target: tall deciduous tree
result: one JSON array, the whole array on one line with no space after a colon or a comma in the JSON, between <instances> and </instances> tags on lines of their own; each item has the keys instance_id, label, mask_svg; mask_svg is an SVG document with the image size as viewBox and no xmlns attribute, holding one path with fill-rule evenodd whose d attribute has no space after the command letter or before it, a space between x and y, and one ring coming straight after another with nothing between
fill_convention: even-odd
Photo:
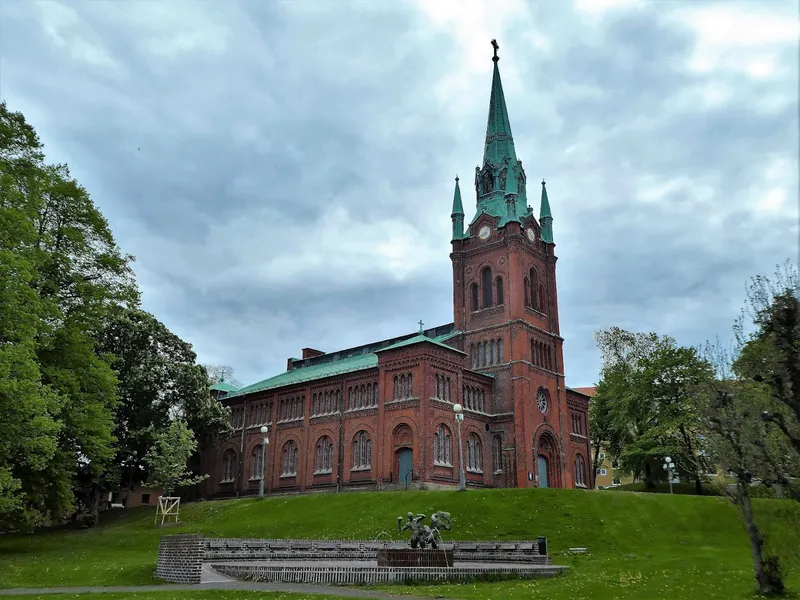
<instances>
[{"instance_id":1,"label":"tall deciduous tree","mask_svg":"<svg viewBox=\"0 0 800 600\"><path fill-rule=\"evenodd\" d=\"M800 275L797 265L787 262L782 269L778 268L773 279L762 276L753 277L748 286L747 305L735 329L741 351L737 359L736 369L741 376L753 381L765 383L770 388L772 403L763 411L763 417L776 425L796 451L800 454ZM752 322L755 331L748 333L747 320Z\"/></svg>"},{"instance_id":2,"label":"tall deciduous tree","mask_svg":"<svg viewBox=\"0 0 800 600\"><path fill-rule=\"evenodd\" d=\"M12 426L12 434L2 436L12 449L24 451L4 459L0 469L9 473L7 489L21 499L28 518L46 512L53 518L60 519L72 510L78 464L85 466L87 473L98 476L106 471L112 451L114 378L104 358L95 354L92 334L101 315L112 304L136 297L127 257L120 255L106 223L86 193L70 178L66 167L45 165L41 145L34 131L20 113L10 112L4 103L0 105L0 182L2 186L2 282L8 301L2 303L6 357L0 359L6 369L6 390L0 392L1 420ZM25 448L36 449L42 456L25 455ZM19 422L21 429L13 430L14 424Z\"/></svg>"},{"instance_id":3,"label":"tall deciduous tree","mask_svg":"<svg viewBox=\"0 0 800 600\"><path fill-rule=\"evenodd\" d=\"M676 457L680 470L695 478L698 493L702 493L701 480L708 468L707 455L703 450L696 407L702 387L712 375L709 365L692 349L680 347L672 338L651 333L643 334L613 328L597 332L596 337L603 359L600 382L590 410L593 437L598 430L603 439L595 438L595 469L599 460L599 443L606 444L611 455L618 460L621 470L644 478L650 488L661 475L653 466L660 465L666 455Z\"/></svg>"},{"instance_id":4,"label":"tall deciduous tree","mask_svg":"<svg viewBox=\"0 0 800 600\"><path fill-rule=\"evenodd\" d=\"M159 433L167 429L172 419L178 417L183 418L202 444L217 434L227 432L229 427L228 409L224 407L209 394L207 370L196 362L196 356L191 346L174 334L152 315L142 310L133 308L116 310L102 333L102 350L115 357L113 365L119 380L120 404L117 411L116 434L119 440L117 463L123 471L123 483L137 483L145 480L147 464L143 459L156 441Z\"/></svg>"},{"instance_id":5,"label":"tall deciduous tree","mask_svg":"<svg viewBox=\"0 0 800 600\"><path fill-rule=\"evenodd\" d=\"M783 481L787 472L790 447L771 423L760 418L760 414L770 401L770 391L766 385L742 378L736 368L740 347L735 346L732 353L727 352L718 344L706 346L705 354L718 376L708 387L705 400L700 412L710 445L723 471L734 476L734 484L726 487L726 495L739 509L749 540L754 573L759 593L766 595L777 595L783 592L784 587L779 558L767 551L764 537L758 526L751 496L752 485L756 483L773 483Z\"/></svg>"}]
</instances>

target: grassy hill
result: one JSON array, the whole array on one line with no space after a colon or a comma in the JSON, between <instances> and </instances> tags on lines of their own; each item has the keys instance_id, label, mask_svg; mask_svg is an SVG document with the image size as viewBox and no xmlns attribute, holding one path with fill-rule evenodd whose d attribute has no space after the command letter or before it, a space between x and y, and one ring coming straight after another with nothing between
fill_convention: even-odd
<instances>
[{"instance_id":1,"label":"grassy hill","mask_svg":"<svg viewBox=\"0 0 800 600\"><path fill-rule=\"evenodd\" d=\"M371 539L384 530L397 540L396 517L409 511L427 513L445 509L453 515L453 529L445 539L500 540L531 539L539 535L547 535L555 562L574 566L568 576L550 581L514 582L406 588L401 591L470 599L521 597L536 598L747 598L753 588L748 541L734 507L721 498L623 492L551 490L497 490L457 492L358 493L192 503L181 508L182 526L160 529L153 526L154 508L135 509L103 515L100 526L92 530L53 529L30 536L0 536L0 588L82 585L130 585L151 583L159 536L169 533L202 532L208 536L352 539ZM757 516L771 549L779 553L792 570L788 584L799 590L800 502L764 499L756 501ZM590 556L570 557L564 551L573 546L588 547Z\"/></svg>"}]
</instances>

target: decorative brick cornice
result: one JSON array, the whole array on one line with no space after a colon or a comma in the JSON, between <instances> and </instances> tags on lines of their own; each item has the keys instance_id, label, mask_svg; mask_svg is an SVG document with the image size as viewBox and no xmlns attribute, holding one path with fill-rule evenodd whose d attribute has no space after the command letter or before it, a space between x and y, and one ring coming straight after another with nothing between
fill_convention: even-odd
<instances>
[{"instance_id":1,"label":"decorative brick cornice","mask_svg":"<svg viewBox=\"0 0 800 600\"><path fill-rule=\"evenodd\" d=\"M361 408L349 410L344 412L344 418L347 419L361 418L361 417L377 415L378 413L378 409L377 405L372 407Z\"/></svg>"},{"instance_id":2,"label":"decorative brick cornice","mask_svg":"<svg viewBox=\"0 0 800 600\"><path fill-rule=\"evenodd\" d=\"M395 400L389 401L385 403L384 407L386 411L393 411L411 408L419 407L420 403L419 398L409 398L411 399Z\"/></svg>"},{"instance_id":3,"label":"decorative brick cornice","mask_svg":"<svg viewBox=\"0 0 800 600\"><path fill-rule=\"evenodd\" d=\"M389 373L390 372L403 371L419 367L420 361L418 357L414 357L413 359L397 359L389 361L381 366L385 372Z\"/></svg>"},{"instance_id":4,"label":"decorative brick cornice","mask_svg":"<svg viewBox=\"0 0 800 600\"><path fill-rule=\"evenodd\" d=\"M430 398L429 402L431 407L441 409L450 412L452 412L453 403L445 401L440 399L434 398Z\"/></svg>"},{"instance_id":5,"label":"decorative brick cornice","mask_svg":"<svg viewBox=\"0 0 800 600\"><path fill-rule=\"evenodd\" d=\"M514 420L514 413L502 413L500 414L492 415L491 424L499 424L513 422Z\"/></svg>"},{"instance_id":6,"label":"decorative brick cornice","mask_svg":"<svg viewBox=\"0 0 800 600\"><path fill-rule=\"evenodd\" d=\"M482 309L478 311L471 312L471 318L474 320L481 320L489 318L496 315L503 314L505 306L503 305L488 308Z\"/></svg>"},{"instance_id":7,"label":"decorative brick cornice","mask_svg":"<svg viewBox=\"0 0 800 600\"><path fill-rule=\"evenodd\" d=\"M309 424L312 425L335 422L339 420L339 416L338 413L329 414L312 416L309 419Z\"/></svg>"},{"instance_id":8,"label":"decorative brick cornice","mask_svg":"<svg viewBox=\"0 0 800 600\"><path fill-rule=\"evenodd\" d=\"M296 420L278 422L276 428L278 430L293 429L291 428L303 427L305 423L305 419L294 419Z\"/></svg>"},{"instance_id":9,"label":"decorative brick cornice","mask_svg":"<svg viewBox=\"0 0 800 600\"><path fill-rule=\"evenodd\" d=\"M441 371L450 376L455 377L461 368L461 363L456 363L450 360L445 360L433 358L427 361L429 365Z\"/></svg>"}]
</instances>

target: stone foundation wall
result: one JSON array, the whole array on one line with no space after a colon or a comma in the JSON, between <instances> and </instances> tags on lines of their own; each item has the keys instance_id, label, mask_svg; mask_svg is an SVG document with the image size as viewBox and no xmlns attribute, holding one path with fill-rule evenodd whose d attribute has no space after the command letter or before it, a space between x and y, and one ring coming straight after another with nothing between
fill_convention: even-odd
<instances>
[{"instance_id":1,"label":"stone foundation wall","mask_svg":"<svg viewBox=\"0 0 800 600\"><path fill-rule=\"evenodd\" d=\"M202 534L179 534L165 536L160 539L156 572L156 577L169 582L180 583L200 583L205 549L205 542Z\"/></svg>"},{"instance_id":2,"label":"stone foundation wall","mask_svg":"<svg viewBox=\"0 0 800 600\"><path fill-rule=\"evenodd\" d=\"M224 575L235 579L263 582L277 582L328 585L367 585L409 583L413 581L438 582L466 582L484 579L526 579L558 576L566 572L566 567L550 565L546 566L526 566L497 568L485 567L453 567L447 568L425 567L410 568L370 567L305 566L235 565L213 563L211 568Z\"/></svg>"}]
</instances>

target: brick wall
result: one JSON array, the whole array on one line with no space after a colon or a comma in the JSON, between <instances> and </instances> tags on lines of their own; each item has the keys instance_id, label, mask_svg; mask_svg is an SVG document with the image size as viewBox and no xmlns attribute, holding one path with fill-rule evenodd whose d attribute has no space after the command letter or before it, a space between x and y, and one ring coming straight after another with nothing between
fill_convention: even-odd
<instances>
[{"instance_id":1,"label":"brick wall","mask_svg":"<svg viewBox=\"0 0 800 600\"><path fill-rule=\"evenodd\" d=\"M166 581L177 583L200 583L205 546L202 534L179 534L165 536L160 539L156 572L157 577Z\"/></svg>"}]
</instances>

